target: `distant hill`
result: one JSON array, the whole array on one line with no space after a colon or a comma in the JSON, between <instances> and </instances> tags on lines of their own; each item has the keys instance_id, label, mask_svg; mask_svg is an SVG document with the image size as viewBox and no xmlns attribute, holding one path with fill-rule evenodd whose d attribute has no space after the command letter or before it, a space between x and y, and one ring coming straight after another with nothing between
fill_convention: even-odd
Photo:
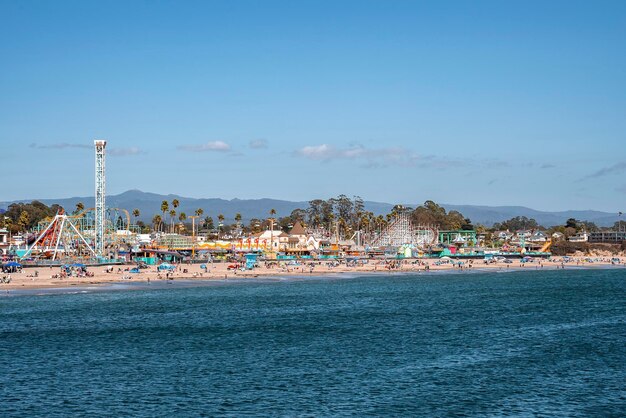
<instances>
[{"instance_id":1,"label":"distant hill","mask_svg":"<svg viewBox=\"0 0 626 418\"><path fill-rule=\"evenodd\" d=\"M547 227L557 225L563 225L567 219L574 218L580 220L595 222L599 226L611 226L619 220L617 214L591 210L573 210L554 212L541 211L521 206L482 206L442 204L448 210L457 210L469 218L475 223L480 223L486 225L492 225L497 222L501 222L517 216L525 216L536 220L539 224Z\"/></svg>"},{"instance_id":2,"label":"distant hill","mask_svg":"<svg viewBox=\"0 0 626 418\"><path fill-rule=\"evenodd\" d=\"M141 213L140 219L147 222L156 214L160 214L160 206L163 199L170 202L174 199L181 201L177 213L184 212L188 215L193 215L196 209L201 208L205 211L203 216L211 216L215 219L220 212L225 216L227 222L232 222L235 213L241 213L244 221L254 218L262 219L267 217L271 209L276 209L278 217L289 215L295 208L307 209L308 201L297 202L273 199L236 199L228 200L216 198L190 198L171 194L165 195L144 192L137 190L130 190L117 195L107 195L107 207L115 207L124 208L128 210L139 209ZM590 210L573 210L557 212L540 211L520 206L485 206L442 204L448 211L457 210L476 223L491 225L496 222L501 222L516 216L524 216L535 219L540 225L549 226L564 224L569 217L593 222L601 226L610 226L619 220L617 214ZM56 203L71 211L75 208L76 203L81 202L88 208L93 206L94 196L89 197L76 197L56 199L36 199L48 205ZM366 210L379 214L385 214L391 211L393 204L378 202L365 201ZM8 207L12 202L0 202L0 212ZM28 203L35 199L16 201ZM420 204L406 204L406 206L415 207Z\"/></svg>"}]
</instances>

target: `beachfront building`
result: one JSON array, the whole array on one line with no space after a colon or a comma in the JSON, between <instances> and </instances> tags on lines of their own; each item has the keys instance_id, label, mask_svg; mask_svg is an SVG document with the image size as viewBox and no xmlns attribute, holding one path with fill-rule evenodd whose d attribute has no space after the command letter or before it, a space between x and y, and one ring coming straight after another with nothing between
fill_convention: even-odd
<instances>
[{"instance_id":1,"label":"beachfront building","mask_svg":"<svg viewBox=\"0 0 626 418\"><path fill-rule=\"evenodd\" d=\"M296 253L300 255L308 255L312 252L317 252L319 249L321 240L319 239L313 234L308 233L300 222L296 222L292 229L289 232L288 243L286 252L291 253Z\"/></svg>"},{"instance_id":2,"label":"beachfront building","mask_svg":"<svg viewBox=\"0 0 626 418\"><path fill-rule=\"evenodd\" d=\"M156 241L156 245L160 248L175 249L191 249L193 245L193 239L189 236L172 233L164 234L157 237Z\"/></svg>"},{"instance_id":3,"label":"beachfront building","mask_svg":"<svg viewBox=\"0 0 626 418\"><path fill-rule=\"evenodd\" d=\"M10 244L9 237L9 233L7 229L0 229L0 255L7 255Z\"/></svg>"},{"instance_id":4,"label":"beachfront building","mask_svg":"<svg viewBox=\"0 0 626 418\"><path fill-rule=\"evenodd\" d=\"M587 242L588 240L588 236L587 232L583 231L582 231L568 238L568 241L573 242Z\"/></svg>"},{"instance_id":5,"label":"beachfront building","mask_svg":"<svg viewBox=\"0 0 626 418\"><path fill-rule=\"evenodd\" d=\"M254 235L254 239L258 239L262 245L264 249L275 252L284 251L288 247L289 241L289 234L279 230L266 230L261 233Z\"/></svg>"},{"instance_id":6,"label":"beachfront building","mask_svg":"<svg viewBox=\"0 0 626 418\"><path fill-rule=\"evenodd\" d=\"M593 232L589 234L588 238L588 242L593 243L601 243L616 244L620 244L626 241L626 231L607 231L605 232Z\"/></svg>"}]
</instances>

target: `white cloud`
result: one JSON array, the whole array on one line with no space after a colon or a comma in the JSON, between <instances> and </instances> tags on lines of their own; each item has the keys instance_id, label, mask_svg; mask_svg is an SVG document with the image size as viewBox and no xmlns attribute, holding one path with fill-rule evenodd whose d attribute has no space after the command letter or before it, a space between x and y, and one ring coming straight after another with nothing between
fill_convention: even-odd
<instances>
[{"instance_id":1,"label":"white cloud","mask_svg":"<svg viewBox=\"0 0 626 418\"><path fill-rule=\"evenodd\" d=\"M585 177L586 178L594 178L603 177L609 175L620 174L626 171L626 162L619 162L611 166L605 167Z\"/></svg>"},{"instance_id":2,"label":"white cloud","mask_svg":"<svg viewBox=\"0 0 626 418\"><path fill-rule=\"evenodd\" d=\"M311 159L323 160L327 160L331 159L335 157L339 157L333 147L326 144L322 144L315 146L306 146L296 151L297 154L303 157Z\"/></svg>"},{"instance_id":3,"label":"white cloud","mask_svg":"<svg viewBox=\"0 0 626 418\"><path fill-rule=\"evenodd\" d=\"M200 152L212 151L219 152L226 152L231 150L231 146L223 141L210 141L204 144L194 145L182 145L177 147L177 149L185 151Z\"/></svg>"},{"instance_id":4,"label":"white cloud","mask_svg":"<svg viewBox=\"0 0 626 418\"><path fill-rule=\"evenodd\" d=\"M111 155L112 156L127 156L143 154L144 153L140 148L136 147L131 147L127 148L112 148L108 150L107 149L107 154Z\"/></svg>"},{"instance_id":5,"label":"white cloud","mask_svg":"<svg viewBox=\"0 0 626 418\"><path fill-rule=\"evenodd\" d=\"M46 149L64 149L71 148L92 149L94 145L86 144L81 144L61 142L62 143L43 144L31 143L30 146L31 148Z\"/></svg>"},{"instance_id":6,"label":"white cloud","mask_svg":"<svg viewBox=\"0 0 626 418\"><path fill-rule=\"evenodd\" d=\"M253 149L264 149L268 148L268 141L264 139L256 139L258 140L253 140L249 142L249 147Z\"/></svg>"},{"instance_id":7,"label":"white cloud","mask_svg":"<svg viewBox=\"0 0 626 418\"><path fill-rule=\"evenodd\" d=\"M361 145L355 145L345 148L340 148L327 144L306 146L296 151L295 154L301 157L313 160L327 161L336 160L345 160L362 161L364 167L369 168L383 167L390 164L395 164L407 166L414 166L427 161L429 157L422 157L404 148L400 147L368 148Z\"/></svg>"},{"instance_id":8,"label":"white cloud","mask_svg":"<svg viewBox=\"0 0 626 418\"><path fill-rule=\"evenodd\" d=\"M295 151L294 155L307 159L321 161L349 160L359 162L362 168L384 168L392 165L408 167L439 169L446 169L475 166L479 168L498 168L503 165L501 161L495 160L472 160L451 158L446 156L422 155L404 147L393 147L369 148L362 145L353 145L345 148L341 148L326 144L308 145Z\"/></svg>"}]
</instances>

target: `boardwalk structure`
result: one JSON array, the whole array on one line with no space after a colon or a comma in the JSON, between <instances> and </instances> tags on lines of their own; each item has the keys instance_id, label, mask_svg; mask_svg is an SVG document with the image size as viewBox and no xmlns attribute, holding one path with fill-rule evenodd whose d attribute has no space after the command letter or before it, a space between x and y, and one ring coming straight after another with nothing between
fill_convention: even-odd
<instances>
[{"instance_id":1,"label":"boardwalk structure","mask_svg":"<svg viewBox=\"0 0 626 418\"><path fill-rule=\"evenodd\" d=\"M406 211L400 211L388 225L371 243L371 247L397 247L405 245L410 245L422 247L435 244L438 237L438 227L430 225L414 225L410 218L410 214Z\"/></svg>"}]
</instances>

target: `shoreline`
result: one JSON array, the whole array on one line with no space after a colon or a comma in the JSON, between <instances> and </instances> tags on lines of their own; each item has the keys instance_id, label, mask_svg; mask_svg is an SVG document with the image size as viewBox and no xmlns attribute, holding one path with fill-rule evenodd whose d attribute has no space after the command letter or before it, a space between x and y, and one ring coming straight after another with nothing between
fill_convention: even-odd
<instances>
[{"instance_id":1,"label":"shoreline","mask_svg":"<svg viewBox=\"0 0 626 418\"><path fill-rule=\"evenodd\" d=\"M126 289L164 288L169 284L192 286L223 283L244 283L251 280L260 281L279 281L283 279L300 280L351 276L388 275L459 273L486 273L536 271L614 269L626 269L626 259L620 258L617 264L605 259L589 262L588 257L580 259L570 257L565 263L562 258L550 260L535 260L531 262L510 264L501 262L486 264L482 261L459 266L455 263L421 262L417 264L402 262L395 268L389 269L379 263L375 263L354 267L343 265L332 267L321 264L314 267L302 266L291 268L269 268L261 267L247 271L228 271L226 263L208 264L207 271L201 270L198 264L187 265L183 264L179 265L170 280L165 278L165 273L159 273L152 267L136 275L123 270L133 265L121 266L117 272L107 273L104 267L88 268L93 273L93 277L72 277L62 278L54 277L60 269L56 268L46 268L38 269L38 277L33 277L34 269L11 274L11 283L0 283L0 296L7 296L43 292L48 294L81 291L113 290L120 286Z\"/></svg>"}]
</instances>

